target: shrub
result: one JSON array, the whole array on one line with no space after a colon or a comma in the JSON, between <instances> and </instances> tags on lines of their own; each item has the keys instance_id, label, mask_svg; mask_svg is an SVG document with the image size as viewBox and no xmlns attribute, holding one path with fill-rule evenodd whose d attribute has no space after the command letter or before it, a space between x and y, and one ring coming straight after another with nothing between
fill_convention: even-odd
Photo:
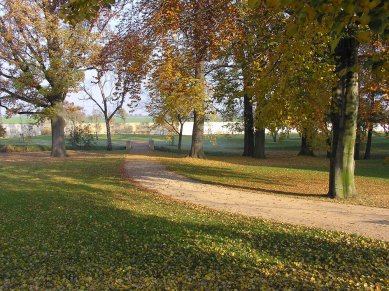
<instances>
[{"instance_id":1,"label":"shrub","mask_svg":"<svg viewBox=\"0 0 389 291\"><path fill-rule=\"evenodd\" d=\"M6 130L4 126L0 124L0 138L5 137L6 134Z\"/></svg>"},{"instance_id":2,"label":"shrub","mask_svg":"<svg viewBox=\"0 0 389 291\"><path fill-rule=\"evenodd\" d=\"M0 152L7 153L16 153L33 152L46 151L50 150L50 147L46 146L38 145L28 145L30 146L23 145L19 146L21 145L16 146L14 145L3 145L5 146L0 146Z\"/></svg>"},{"instance_id":3,"label":"shrub","mask_svg":"<svg viewBox=\"0 0 389 291\"><path fill-rule=\"evenodd\" d=\"M41 134L42 135L46 135L50 136L51 134L51 129L48 127L44 127L43 129L42 127Z\"/></svg>"},{"instance_id":4,"label":"shrub","mask_svg":"<svg viewBox=\"0 0 389 291\"><path fill-rule=\"evenodd\" d=\"M85 125L79 124L81 125L74 126L69 135L69 142L74 146L86 148L90 148L92 145L96 144L96 137L92 132L90 125Z\"/></svg>"}]
</instances>

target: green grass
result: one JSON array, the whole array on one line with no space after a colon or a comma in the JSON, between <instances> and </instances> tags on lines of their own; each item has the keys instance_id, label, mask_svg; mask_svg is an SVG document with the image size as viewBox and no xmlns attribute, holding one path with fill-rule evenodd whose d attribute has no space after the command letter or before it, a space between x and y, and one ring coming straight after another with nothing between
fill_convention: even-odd
<instances>
[{"instance_id":1,"label":"green grass","mask_svg":"<svg viewBox=\"0 0 389 291\"><path fill-rule=\"evenodd\" d=\"M227 214L176 202L141 190L122 177L120 169L125 157L120 152L109 155L91 153L77 154L73 153L73 157L56 160L44 157L45 154L11 155L0 155L0 289L156 289L260 289L331 289L386 288L388 269L388 244L350 235L266 222L262 220Z\"/></svg>"},{"instance_id":2,"label":"green grass","mask_svg":"<svg viewBox=\"0 0 389 291\"><path fill-rule=\"evenodd\" d=\"M32 118L28 118L28 117L23 116L21 117L9 117L11 118L0 117L0 124L31 124L36 123L36 120Z\"/></svg>"},{"instance_id":3,"label":"green grass","mask_svg":"<svg viewBox=\"0 0 389 291\"><path fill-rule=\"evenodd\" d=\"M211 156L220 155L226 156L237 155L242 155L243 151L243 135L216 135L211 139L206 136L204 143L204 149L206 154ZM266 135L266 151L284 151L293 152L297 155L300 149L301 140L298 134L290 134L290 137L279 140L274 143L270 135ZM382 135L374 135L372 141L372 158L382 158L389 155L389 138ZM169 141L159 138L156 143L156 146L163 147L172 152L177 152L177 143L178 139L176 136L174 146ZM183 151L189 151L191 144L191 136L184 136L182 146ZM365 143L361 143L361 156L362 158L365 148ZM314 151L320 156L325 156L326 153L322 151Z\"/></svg>"},{"instance_id":4,"label":"green grass","mask_svg":"<svg viewBox=\"0 0 389 291\"><path fill-rule=\"evenodd\" d=\"M204 145L205 154L214 156L215 155L241 155L243 152L243 135L215 135L212 139L208 137L205 138ZM300 139L297 135L291 135L291 138L283 140L284 141L274 143L269 135L266 138L266 143L267 149L272 150L287 150L298 151ZM176 136L175 140L175 144L173 146L170 141L164 140L160 140L156 142L156 146L162 147L172 152L177 152L177 143L178 139ZM183 151L189 151L191 146L191 136L183 136L183 140L182 147Z\"/></svg>"},{"instance_id":5,"label":"green grass","mask_svg":"<svg viewBox=\"0 0 389 291\"><path fill-rule=\"evenodd\" d=\"M32 151L49 150L51 146L51 136L45 135L40 136L35 136L24 140L24 141L20 138L6 138L0 139L0 147L8 145L13 146L20 148L26 148L30 147ZM122 149L126 146L126 141L131 140L142 140L147 141L150 139L150 135L135 134L115 134L111 136L114 149ZM106 150L106 135L98 135L98 138L88 150ZM75 150L80 149L85 150L85 148L72 146L70 142L67 139L66 144L67 149ZM151 136L157 142L163 142L166 138L162 136Z\"/></svg>"}]
</instances>

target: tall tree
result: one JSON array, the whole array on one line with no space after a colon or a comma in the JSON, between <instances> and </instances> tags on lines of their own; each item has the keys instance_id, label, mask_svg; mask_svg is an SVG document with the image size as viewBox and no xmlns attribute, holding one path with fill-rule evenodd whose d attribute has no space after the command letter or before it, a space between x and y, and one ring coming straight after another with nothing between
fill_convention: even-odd
<instances>
[{"instance_id":1,"label":"tall tree","mask_svg":"<svg viewBox=\"0 0 389 291\"><path fill-rule=\"evenodd\" d=\"M389 40L384 40L375 34L370 43L363 44L360 50L361 58L360 94L359 101L357 137L359 135L366 140L366 147L363 159L370 159L371 155L371 148L373 132L374 128L381 123L382 123L385 118L385 110L389 104L387 98L389 90L388 87L388 74L383 74L375 70L376 65L375 60L382 62L389 62ZM357 152L358 146L358 139L356 142L356 157L358 156ZM361 140L359 144L363 141Z\"/></svg>"},{"instance_id":2,"label":"tall tree","mask_svg":"<svg viewBox=\"0 0 389 291\"><path fill-rule=\"evenodd\" d=\"M290 25L289 31L295 31L306 25L308 21L316 20L326 24L328 34L333 37L332 46L334 50L334 60L336 64L336 72L338 83L334 91L331 109L333 135L332 140L332 150L329 181L329 190L328 195L332 197L343 198L351 197L357 195L354 179L354 147L356 135L356 124L358 105L358 48L360 42L370 41L369 30L382 35L387 39L388 31L389 4L386 0L368 1L350 1L346 0L340 1L288 0L284 1L276 0L272 1L266 1L267 5L278 11L285 9L292 11L292 16L296 19L295 23ZM250 2L254 5L259 5L260 1L255 0ZM387 70L384 65L381 70Z\"/></svg>"},{"instance_id":3,"label":"tall tree","mask_svg":"<svg viewBox=\"0 0 389 291\"><path fill-rule=\"evenodd\" d=\"M207 88L205 73L205 68L207 63L215 59L218 52L234 35L232 32L234 21L231 20L235 15L233 3L227 0L192 0L188 1L174 0L164 1L156 0L154 1L142 1L145 28L149 31L149 35L160 36L173 35L181 40L180 46L187 58L192 63L193 75L197 81L199 88L202 87L196 99L203 100L202 105L194 109L194 123L192 137L192 144L189 156L195 158L204 158L204 151L203 147L204 139L204 128L206 108Z\"/></svg>"},{"instance_id":4,"label":"tall tree","mask_svg":"<svg viewBox=\"0 0 389 291\"><path fill-rule=\"evenodd\" d=\"M197 85L197 81L191 74L187 62L178 49L173 45L165 41L160 51L161 57L156 59L153 63L154 70L152 72L149 81L148 90L149 88L151 100L148 106L149 115L153 116L155 124L167 129L173 134L178 134L178 150L181 151L182 147L183 127L185 122L190 119L193 108L197 107L196 103L197 90L203 89Z\"/></svg>"},{"instance_id":5,"label":"tall tree","mask_svg":"<svg viewBox=\"0 0 389 291\"><path fill-rule=\"evenodd\" d=\"M59 18L59 10L67 1L57 1L41 0L37 1L25 0L5 0L0 3L1 10L0 19L0 95L1 105L16 113L45 113L51 119L52 135L52 157L66 157L64 132L63 103L67 95L77 87L84 75L82 71L86 64L86 59L92 54L94 46L93 41L97 35L92 31L92 26L88 23L82 23L72 26L65 23Z\"/></svg>"},{"instance_id":6,"label":"tall tree","mask_svg":"<svg viewBox=\"0 0 389 291\"><path fill-rule=\"evenodd\" d=\"M104 46L93 62L96 74L89 83L98 88L97 93L93 91L93 86L90 88L84 85L82 89L86 95L86 98L94 102L100 110L104 117L106 127L107 143L107 150L112 150L111 131L110 123L113 117L127 104L131 109L140 99L140 95L142 80L146 76L148 69L147 62L150 52L149 46L143 41L142 36L139 31L134 30L132 31L129 30L122 36L111 35L111 39Z\"/></svg>"}]
</instances>

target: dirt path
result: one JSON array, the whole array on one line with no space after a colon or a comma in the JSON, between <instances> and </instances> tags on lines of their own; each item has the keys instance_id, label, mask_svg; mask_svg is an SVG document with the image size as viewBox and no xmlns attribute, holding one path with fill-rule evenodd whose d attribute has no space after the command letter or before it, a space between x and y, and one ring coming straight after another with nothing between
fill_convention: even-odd
<instances>
[{"instance_id":1,"label":"dirt path","mask_svg":"<svg viewBox=\"0 0 389 291\"><path fill-rule=\"evenodd\" d=\"M149 160L139 159L131 159L126 163L125 167L129 177L146 188L177 199L187 201L219 210L259 217L276 221L306 226L354 233L373 238L389 241L389 209L362 206L339 204L330 202L306 200L247 191L206 184L187 178L167 170L163 165ZM140 154L146 154L146 148L140 148L133 153Z\"/></svg>"}]
</instances>

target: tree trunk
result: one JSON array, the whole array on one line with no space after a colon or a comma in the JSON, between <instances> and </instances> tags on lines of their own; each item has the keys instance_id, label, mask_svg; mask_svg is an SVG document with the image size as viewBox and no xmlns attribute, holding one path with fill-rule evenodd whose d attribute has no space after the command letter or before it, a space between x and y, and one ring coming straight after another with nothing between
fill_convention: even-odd
<instances>
[{"instance_id":1,"label":"tree trunk","mask_svg":"<svg viewBox=\"0 0 389 291\"><path fill-rule=\"evenodd\" d=\"M112 146L111 131L110 124L110 120L106 118L106 122L105 120L106 125L106 129L107 143L107 151L112 151L113 147Z\"/></svg>"},{"instance_id":2,"label":"tree trunk","mask_svg":"<svg viewBox=\"0 0 389 291\"><path fill-rule=\"evenodd\" d=\"M300 151L298 154L298 156L315 156L311 145L308 137L307 136L306 130L305 129L301 135L301 144Z\"/></svg>"},{"instance_id":3,"label":"tree trunk","mask_svg":"<svg viewBox=\"0 0 389 291\"><path fill-rule=\"evenodd\" d=\"M183 124L180 124L179 138L178 143L178 151L181 152L182 148L182 144L183 128Z\"/></svg>"},{"instance_id":4,"label":"tree trunk","mask_svg":"<svg viewBox=\"0 0 389 291\"><path fill-rule=\"evenodd\" d=\"M254 157L260 159L265 159L265 129L257 129L255 132L255 142Z\"/></svg>"},{"instance_id":5,"label":"tree trunk","mask_svg":"<svg viewBox=\"0 0 389 291\"><path fill-rule=\"evenodd\" d=\"M354 160L359 160L360 158L360 153L361 137L361 133L360 128L357 128L355 144L354 149Z\"/></svg>"},{"instance_id":6,"label":"tree trunk","mask_svg":"<svg viewBox=\"0 0 389 291\"><path fill-rule=\"evenodd\" d=\"M252 102L249 97L247 93L245 93L244 98L244 149L243 156L248 156L252 157L254 154L254 128L253 111L253 107Z\"/></svg>"},{"instance_id":7,"label":"tree trunk","mask_svg":"<svg viewBox=\"0 0 389 291\"><path fill-rule=\"evenodd\" d=\"M368 131L366 147L364 157L364 159L370 159L371 157L371 148L372 138L373 130L370 126L368 130Z\"/></svg>"},{"instance_id":8,"label":"tree trunk","mask_svg":"<svg viewBox=\"0 0 389 291\"><path fill-rule=\"evenodd\" d=\"M194 122L192 136L192 141L191 150L188 157L197 158L205 158L203 146L204 142L204 133L205 115L204 100L202 100L202 108L198 108L194 110ZM201 84L205 90L205 82L204 61L200 61L196 63L195 72L195 78L199 80L203 84ZM205 96L205 91L204 93Z\"/></svg>"},{"instance_id":9,"label":"tree trunk","mask_svg":"<svg viewBox=\"0 0 389 291\"><path fill-rule=\"evenodd\" d=\"M332 152L331 149L331 137L328 137L326 140L327 148L326 152L326 156L327 158L331 158L332 154L330 153Z\"/></svg>"},{"instance_id":10,"label":"tree trunk","mask_svg":"<svg viewBox=\"0 0 389 291\"><path fill-rule=\"evenodd\" d=\"M277 142L278 132L273 132L271 133L273 141L275 144Z\"/></svg>"},{"instance_id":11,"label":"tree trunk","mask_svg":"<svg viewBox=\"0 0 389 291\"><path fill-rule=\"evenodd\" d=\"M335 198L346 198L354 196L357 194L355 186L354 175L355 164L354 157L354 148L356 136L356 132L358 105L358 73L354 71L357 64L358 41L353 37L345 37L339 41L335 54L337 65L337 72L341 75L337 89L334 98L333 114L335 119L339 119L333 125L333 143L330 170L329 189L328 196Z\"/></svg>"},{"instance_id":12,"label":"tree trunk","mask_svg":"<svg viewBox=\"0 0 389 291\"><path fill-rule=\"evenodd\" d=\"M59 113L52 117L51 118L52 140L52 147L51 156L54 157L65 157L67 156L65 146L65 135L64 131L65 125L65 121L61 114L62 113Z\"/></svg>"}]
</instances>

